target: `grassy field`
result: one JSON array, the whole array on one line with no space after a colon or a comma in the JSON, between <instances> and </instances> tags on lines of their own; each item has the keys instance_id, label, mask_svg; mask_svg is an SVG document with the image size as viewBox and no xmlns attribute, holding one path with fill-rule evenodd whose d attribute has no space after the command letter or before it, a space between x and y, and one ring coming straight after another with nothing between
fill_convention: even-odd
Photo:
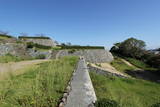
<instances>
[{"instance_id":1,"label":"grassy field","mask_svg":"<svg viewBox=\"0 0 160 107\"><path fill-rule=\"evenodd\" d=\"M142 80L134 79L125 79L113 77L107 77L93 73L90 73L91 78L95 89L96 94L98 99L105 98L109 99L114 100L119 103L120 107L149 107L154 104L159 103L160 103L160 84L150 82ZM159 107L158 105L157 107Z\"/></svg>"},{"instance_id":2,"label":"grassy field","mask_svg":"<svg viewBox=\"0 0 160 107\"><path fill-rule=\"evenodd\" d=\"M54 60L49 62L46 62L30 68L26 70L23 74L17 75L13 73L9 73L9 75L10 75L8 79L2 80L0 82L0 107L56 107L59 101L59 100L62 96L65 88L72 75L73 71L78 60L78 58L76 57L65 57L58 60Z\"/></svg>"}]
</instances>

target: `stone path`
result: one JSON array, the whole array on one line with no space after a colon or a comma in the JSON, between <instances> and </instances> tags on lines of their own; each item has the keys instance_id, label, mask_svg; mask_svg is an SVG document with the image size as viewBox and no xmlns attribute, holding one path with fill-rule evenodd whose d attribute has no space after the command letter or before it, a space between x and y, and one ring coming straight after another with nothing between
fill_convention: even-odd
<instances>
[{"instance_id":1,"label":"stone path","mask_svg":"<svg viewBox=\"0 0 160 107\"><path fill-rule=\"evenodd\" d=\"M92 87L92 83L88 72L87 66L84 59L80 59L77 70L76 71L73 77L73 81L72 79L71 84L72 89L67 99L67 105L66 103L65 107L93 107L92 102L95 102L97 98L96 97L93 86Z\"/></svg>"}]
</instances>

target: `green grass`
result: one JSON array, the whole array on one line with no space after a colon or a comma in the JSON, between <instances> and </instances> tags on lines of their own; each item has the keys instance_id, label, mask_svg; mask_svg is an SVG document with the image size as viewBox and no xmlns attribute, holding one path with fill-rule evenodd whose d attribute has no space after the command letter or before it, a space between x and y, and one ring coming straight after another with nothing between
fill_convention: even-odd
<instances>
[{"instance_id":1,"label":"green grass","mask_svg":"<svg viewBox=\"0 0 160 107\"><path fill-rule=\"evenodd\" d=\"M125 59L135 66L144 70L156 70L156 68L153 68L148 65L145 63L139 60L132 58L125 58Z\"/></svg>"},{"instance_id":2,"label":"green grass","mask_svg":"<svg viewBox=\"0 0 160 107\"><path fill-rule=\"evenodd\" d=\"M7 54L3 56L0 56L0 63L4 63L13 62L21 61L22 59L20 57L14 56L10 54Z\"/></svg>"},{"instance_id":3,"label":"green grass","mask_svg":"<svg viewBox=\"0 0 160 107\"><path fill-rule=\"evenodd\" d=\"M123 62L119 57L115 57L115 58L111 63L111 65L117 69L118 71L123 72L127 71L128 70L133 70L137 69L133 66L130 66Z\"/></svg>"},{"instance_id":4,"label":"green grass","mask_svg":"<svg viewBox=\"0 0 160 107\"><path fill-rule=\"evenodd\" d=\"M41 64L37 67L34 67L26 70L23 74L17 75L16 76L11 74L11 75L8 79L0 81L0 106L3 107L56 107L58 103L60 98L61 98L66 87L71 77L76 64L79 58L75 57L65 57L58 60L54 60L50 62L46 62Z\"/></svg>"},{"instance_id":5,"label":"green grass","mask_svg":"<svg viewBox=\"0 0 160 107\"><path fill-rule=\"evenodd\" d=\"M52 50L61 50L61 47L57 46L56 47L52 47Z\"/></svg>"},{"instance_id":6,"label":"green grass","mask_svg":"<svg viewBox=\"0 0 160 107\"><path fill-rule=\"evenodd\" d=\"M125 79L113 77L107 77L93 73L90 73L90 74L93 84L98 99L105 98L117 101L120 105L122 107L149 107L153 104L158 103L160 102L160 84L154 83L148 81L135 79Z\"/></svg>"}]
</instances>

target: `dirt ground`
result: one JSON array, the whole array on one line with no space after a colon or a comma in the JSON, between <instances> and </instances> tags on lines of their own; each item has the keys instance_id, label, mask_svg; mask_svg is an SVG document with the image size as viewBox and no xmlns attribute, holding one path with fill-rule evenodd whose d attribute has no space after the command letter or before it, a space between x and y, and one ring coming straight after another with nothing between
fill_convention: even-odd
<instances>
[{"instance_id":1,"label":"dirt ground","mask_svg":"<svg viewBox=\"0 0 160 107\"><path fill-rule=\"evenodd\" d=\"M14 62L4 63L0 63L0 72L14 71L21 69L23 69L23 68L31 65L38 64L49 60L29 60L31 61L26 61Z\"/></svg>"}]
</instances>

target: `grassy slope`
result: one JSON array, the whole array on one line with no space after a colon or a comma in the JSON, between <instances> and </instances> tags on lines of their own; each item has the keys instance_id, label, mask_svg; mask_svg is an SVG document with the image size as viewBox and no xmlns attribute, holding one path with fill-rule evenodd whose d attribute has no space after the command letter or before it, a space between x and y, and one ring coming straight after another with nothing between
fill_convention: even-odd
<instances>
[{"instance_id":1,"label":"grassy slope","mask_svg":"<svg viewBox=\"0 0 160 107\"><path fill-rule=\"evenodd\" d=\"M150 82L142 80L132 79L127 79L115 78L107 77L100 75L94 74L96 73L90 73L91 77L98 99L102 98L106 98L110 99L115 100L119 103L121 107L148 107L153 104L160 102L160 85L155 83Z\"/></svg>"},{"instance_id":2,"label":"grassy slope","mask_svg":"<svg viewBox=\"0 0 160 107\"><path fill-rule=\"evenodd\" d=\"M136 68L128 65L123 62L119 57L115 57L114 61L111 62L111 65L117 69L118 71L123 72L127 71L128 70L135 70Z\"/></svg>"},{"instance_id":3,"label":"grassy slope","mask_svg":"<svg viewBox=\"0 0 160 107\"><path fill-rule=\"evenodd\" d=\"M0 81L0 103L1 107L55 107L57 104L64 91L65 87L66 87L68 82L71 77L73 71L78 60L78 58L76 57L65 57L59 60L55 60L51 62L40 64L39 67L35 67L31 69L27 69L26 72L20 75L14 76L11 75L7 80Z\"/></svg>"},{"instance_id":4,"label":"grassy slope","mask_svg":"<svg viewBox=\"0 0 160 107\"><path fill-rule=\"evenodd\" d=\"M153 68L148 65L145 63L139 60L132 58L124 58L132 64L139 68L146 70L158 70L155 68Z\"/></svg>"}]
</instances>

